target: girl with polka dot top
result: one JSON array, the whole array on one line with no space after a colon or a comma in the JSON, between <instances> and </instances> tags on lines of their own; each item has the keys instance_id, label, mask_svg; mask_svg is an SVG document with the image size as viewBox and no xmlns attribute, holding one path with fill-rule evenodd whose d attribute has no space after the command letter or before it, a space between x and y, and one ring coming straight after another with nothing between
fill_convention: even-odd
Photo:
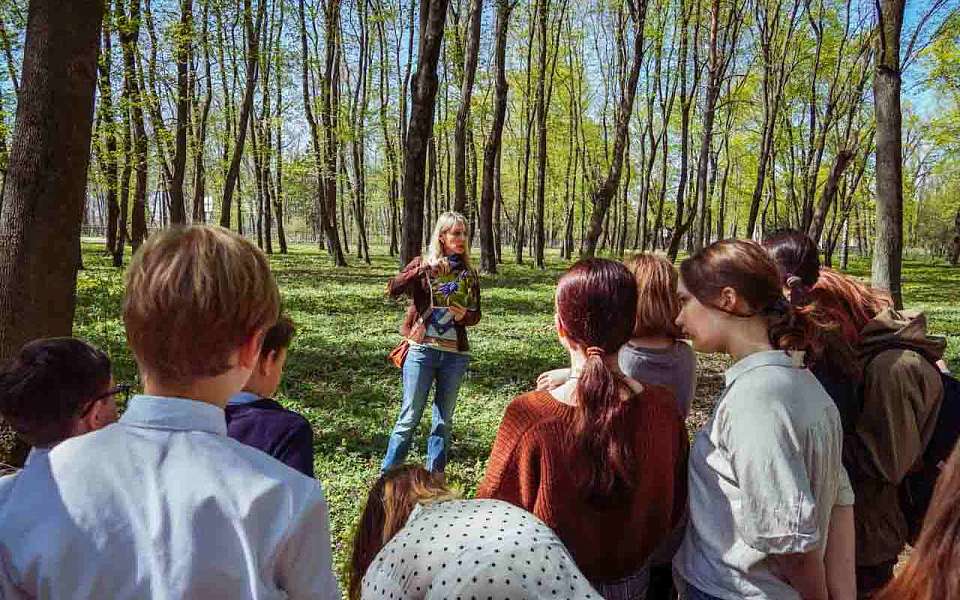
<instances>
[{"instance_id":1,"label":"girl with polka dot top","mask_svg":"<svg viewBox=\"0 0 960 600\"><path fill-rule=\"evenodd\" d=\"M556 535L533 515L511 504L495 500L460 500L444 486L439 478L419 466L403 465L386 471L371 489L355 535L350 571L349 600L447 600L481 598L493 600L552 599L601 599L600 595L592 588Z\"/></svg>"}]
</instances>

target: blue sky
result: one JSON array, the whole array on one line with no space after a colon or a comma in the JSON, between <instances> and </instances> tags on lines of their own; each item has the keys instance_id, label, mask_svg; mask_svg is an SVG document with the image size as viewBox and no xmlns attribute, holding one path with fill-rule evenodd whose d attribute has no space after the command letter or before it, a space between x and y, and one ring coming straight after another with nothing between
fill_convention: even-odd
<instances>
[{"instance_id":1,"label":"blue sky","mask_svg":"<svg viewBox=\"0 0 960 600\"><path fill-rule=\"evenodd\" d=\"M920 83L925 74L922 63L918 61L904 73L902 95L903 101L909 101L920 114L927 116L935 109L935 95L923 88ZM907 0L904 18L902 42L904 49L923 14L925 13L932 0ZM949 11L960 9L960 0L948 0L946 7L940 11L939 16L926 24L921 40L926 40L937 28Z\"/></svg>"}]
</instances>

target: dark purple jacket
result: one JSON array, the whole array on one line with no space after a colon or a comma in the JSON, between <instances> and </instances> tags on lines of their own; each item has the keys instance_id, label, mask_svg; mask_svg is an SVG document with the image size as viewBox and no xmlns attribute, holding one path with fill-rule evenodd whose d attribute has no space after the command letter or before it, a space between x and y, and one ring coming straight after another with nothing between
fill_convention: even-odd
<instances>
[{"instance_id":1,"label":"dark purple jacket","mask_svg":"<svg viewBox=\"0 0 960 600\"><path fill-rule=\"evenodd\" d=\"M299 414L284 408L276 400L264 398L250 403L236 405L228 404L225 408L228 436L245 444L261 450L310 477L314 476L314 457L312 428L306 419Z\"/></svg>"}]
</instances>

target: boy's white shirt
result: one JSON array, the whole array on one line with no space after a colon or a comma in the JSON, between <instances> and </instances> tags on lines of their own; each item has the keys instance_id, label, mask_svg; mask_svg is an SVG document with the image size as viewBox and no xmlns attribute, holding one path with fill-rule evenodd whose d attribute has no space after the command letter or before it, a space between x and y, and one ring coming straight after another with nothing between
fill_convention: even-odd
<instances>
[{"instance_id":1,"label":"boy's white shirt","mask_svg":"<svg viewBox=\"0 0 960 600\"><path fill-rule=\"evenodd\" d=\"M0 480L0 598L40 597L53 599L226 597L259 599L302 598L340 599L332 564L328 508L318 483L263 453L226 437L224 410L210 404L185 399L135 396L118 424L63 442L47 454L36 457L18 475Z\"/></svg>"}]
</instances>

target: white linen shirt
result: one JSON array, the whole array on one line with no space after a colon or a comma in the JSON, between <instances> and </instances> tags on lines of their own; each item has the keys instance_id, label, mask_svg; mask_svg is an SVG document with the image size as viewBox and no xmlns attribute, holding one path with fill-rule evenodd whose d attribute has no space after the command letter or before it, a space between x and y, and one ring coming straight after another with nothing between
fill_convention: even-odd
<instances>
[{"instance_id":1,"label":"white linen shirt","mask_svg":"<svg viewBox=\"0 0 960 600\"><path fill-rule=\"evenodd\" d=\"M135 396L119 422L98 431L64 441L47 454L35 456L15 478L11 489L0 501L0 598L79 599L163 599L212 598L248 599L313 598L339 600L340 594L332 568L327 506L318 482L301 474L264 453L227 437L224 411L216 406L187 399Z\"/></svg>"},{"instance_id":2,"label":"white linen shirt","mask_svg":"<svg viewBox=\"0 0 960 600\"><path fill-rule=\"evenodd\" d=\"M725 600L800 600L799 594L772 570L769 555L814 552L824 555L832 507L853 505L854 497L842 460L842 428L835 404L809 370L797 366L786 352L777 350L753 353L738 362L725 372L726 388L709 422L696 434L690 455L688 484L689 520L684 541L672 564L679 575L702 591Z\"/></svg>"}]
</instances>

